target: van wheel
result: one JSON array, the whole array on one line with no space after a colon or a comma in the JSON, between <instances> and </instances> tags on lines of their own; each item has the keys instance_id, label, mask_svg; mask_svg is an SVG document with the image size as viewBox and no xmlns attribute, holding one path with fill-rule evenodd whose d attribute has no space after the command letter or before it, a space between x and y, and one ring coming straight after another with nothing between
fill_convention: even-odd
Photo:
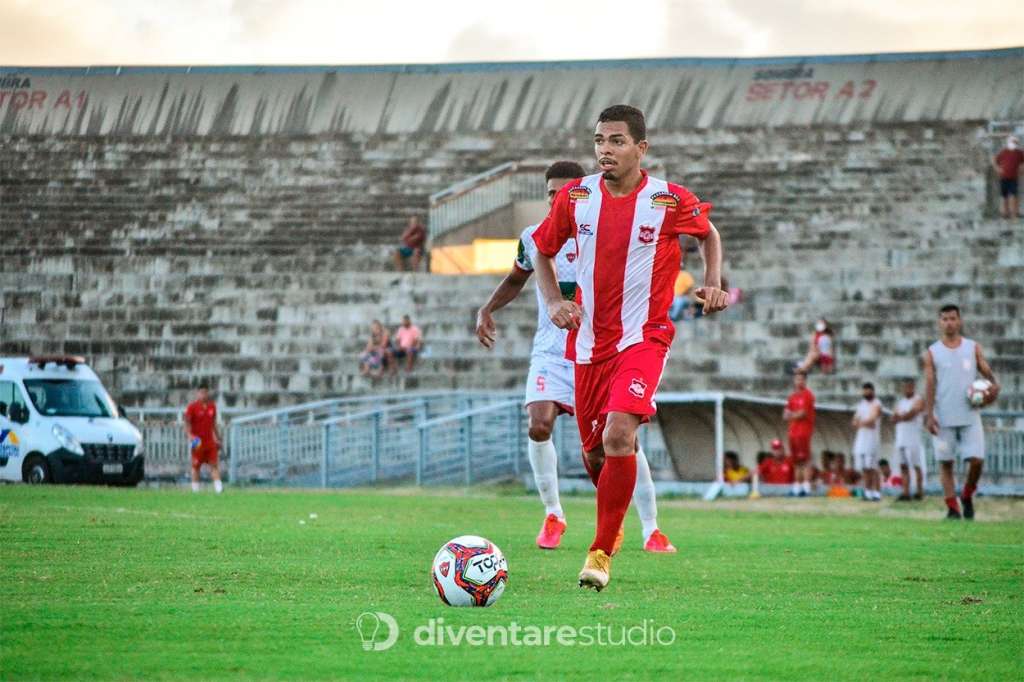
<instances>
[{"instance_id":1,"label":"van wheel","mask_svg":"<svg viewBox=\"0 0 1024 682\"><path fill-rule=\"evenodd\" d=\"M51 483L52 481L49 465L43 457L36 455L28 457L23 468L23 481L30 484L40 484Z\"/></svg>"}]
</instances>

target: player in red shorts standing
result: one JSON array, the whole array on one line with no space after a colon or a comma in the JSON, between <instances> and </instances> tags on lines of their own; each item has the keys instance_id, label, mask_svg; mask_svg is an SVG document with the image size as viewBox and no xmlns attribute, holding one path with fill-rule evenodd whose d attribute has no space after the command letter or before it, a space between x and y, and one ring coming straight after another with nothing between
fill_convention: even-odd
<instances>
[{"instance_id":1,"label":"player in red shorts standing","mask_svg":"<svg viewBox=\"0 0 1024 682\"><path fill-rule=\"evenodd\" d=\"M204 383L198 387L196 400L188 405L184 414L185 428L191 450L191 470L192 490L197 493L200 488L200 469L204 463L209 466L216 493L222 493L223 487L220 476L218 460L221 439L217 423L217 414L216 405L210 398L208 385Z\"/></svg>"},{"instance_id":2,"label":"player in red shorts standing","mask_svg":"<svg viewBox=\"0 0 1024 682\"><path fill-rule=\"evenodd\" d=\"M788 432L789 447L795 471L795 476L791 494L795 496L806 496L810 494L811 454L811 443L815 419L814 395L806 385L806 373L798 369L794 374L794 391L789 397L783 412L783 420L789 423Z\"/></svg>"},{"instance_id":3,"label":"player in red shorts standing","mask_svg":"<svg viewBox=\"0 0 1024 682\"><path fill-rule=\"evenodd\" d=\"M559 192L546 219L532 236L537 247L535 269L550 319L557 327L570 330L565 356L575 363L576 414L583 443L584 461L597 488L597 530L579 578L580 586L602 590L609 582L612 551L636 482L636 432L656 411L654 399L675 331L668 314L681 255L679 237L687 235L700 239L705 265L704 285L695 292L704 302L704 314L726 309L729 295L721 289L721 239L708 217L710 207L681 186L648 176L639 166L648 148L644 114L633 106L617 105L601 111L593 137L600 172L568 183ZM576 238L576 301L562 299L553 260L565 242Z\"/></svg>"}]
</instances>

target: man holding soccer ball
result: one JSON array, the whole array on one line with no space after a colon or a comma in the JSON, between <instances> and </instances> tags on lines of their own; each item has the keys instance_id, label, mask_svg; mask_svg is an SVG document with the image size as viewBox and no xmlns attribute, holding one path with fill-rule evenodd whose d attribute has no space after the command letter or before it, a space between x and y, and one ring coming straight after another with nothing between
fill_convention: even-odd
<instances>
[{"instance_id":1,"label":"man holding soccer ball","mask_svg":"<svg viewBox=\"0 0 1024 682\"><path fill-rule=\"evenodd\" d=\"M939 313L940 339L929 346L923 357L926 381L925 402L926 427L933 436L936 458L940 463L940 472L947 509L947 519L974 519L973 496L982 471L984 458L984 435L979 409L995 401L999 393L999 384L984 356L980 344L961 335L962 320L958 306L950 304L942 307ZM955 492L954 464L958 455L968 462L968 472L960 497L962 513ZM980 390L975 384L979 372L990 384Z\"/></svg>"}]
</instances>

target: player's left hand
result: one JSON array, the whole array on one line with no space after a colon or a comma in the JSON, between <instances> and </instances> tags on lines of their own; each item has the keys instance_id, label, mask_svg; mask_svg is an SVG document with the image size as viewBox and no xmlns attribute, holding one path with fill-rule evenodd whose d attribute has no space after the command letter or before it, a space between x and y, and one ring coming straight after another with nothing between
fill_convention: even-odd
<instances>
[{"instance_id":1,"label":"player's left hand","mask_svg":"<svg viewBox=\"0 0 1024 682\"><path fill-rule=\"evenodd\" d=\"M1000 388L998 384L994 383L991 383L990 387L985 393L985 397L982 404L982 407L987 406L993 403L998 397Z\"/></svg>"},{"instance_id":2,"label":"player's left hand","mask_svg":"<svg viewBox=\"0 0 1024 682\"><path fill-rule=\"evenodd\" d=\"M698 288L695 292L696 297L703 302L703 314L708 314L718 312L724 310L728 307L728 293L720 288L706 286Z\"/></svg>"}]
</instances>

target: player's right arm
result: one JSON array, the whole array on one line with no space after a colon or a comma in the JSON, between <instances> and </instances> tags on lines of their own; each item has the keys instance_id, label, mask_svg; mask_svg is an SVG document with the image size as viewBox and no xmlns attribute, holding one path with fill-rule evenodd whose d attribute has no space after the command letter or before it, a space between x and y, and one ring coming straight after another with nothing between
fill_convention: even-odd
<instances>
[{"instance_id":1,"label":"player's right arm","mask_svg":"<svg viewBox=\"0 0 1024 682\"><path fill-rule=\"evenodd\" d=\"M574 301L564 300L559 286L554 258L568 239L574 236L575 226L570 216L571 206L568 191L577 184L568 182L556 195L548 215L533 234L533 239L537 248L535 256L534 267L537 277L537 283L546 306L547 313L553 324L561 329L578 329L581 312L580 308Z\"/></svg>"},{"instance_id":2,"label":"player's right arm","mask_svg":"<svg viewBox=\"0 0 1024 682\"><path fill-rule=\"evenodd\" d=\"M492 314L506 305L517 297L530 277L532 271L523 269L517 263L493 292L487 301L477 312L476 325L476 334L479 341L487 348L492 348L496 337L496 329ZM523 248L522 241L519 249Z\"/></svg>"},{"instance_id":3,"label":"player's right arm","mask_svg":"<svg viewBox=\"0 0 1024 682\"><path fill-rule=\"evenodd\" d=\"M184 411L183 418L184 426L187 438L190 444L194 437L192 430L192 421L190 412L188 408Z\"/></svg>"},{"instance_id":4,"label":"player's right arm","mask_svg":"<svg viewBox=\"0 0 1024 682\"><path fill-rule=\"evenodd\" d=\"M936 388L936 377L934 365L930 350L925 350L923 358L925 381L924 412L925 416L925 425L927 430L934 435L938 435L939 431L939 426L934 413L934 408Z\"/></svg>"}]
</instances>

